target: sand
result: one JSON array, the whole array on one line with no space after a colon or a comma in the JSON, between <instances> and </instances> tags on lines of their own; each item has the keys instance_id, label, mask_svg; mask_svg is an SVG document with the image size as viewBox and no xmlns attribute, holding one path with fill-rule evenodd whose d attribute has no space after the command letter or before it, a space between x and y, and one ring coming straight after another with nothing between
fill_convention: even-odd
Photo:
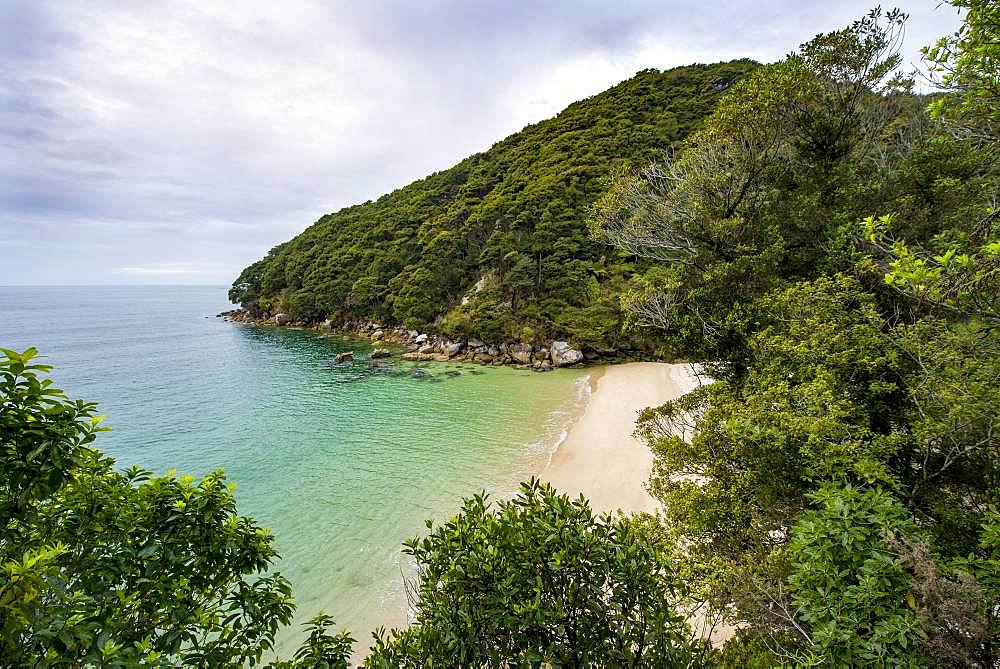
<instances>
[{"instance_id":1,"label":"sand","mask_svg":"<svg viewBox=\"0 0 1000 669\"><path fill-rule=\"evenodd\" d=\"M646 362L639 362L596 368L590 378L591 398L579 419L572 424L565 439L555 452L540 478L548 481L558 490L575 498L581 493L588 498L594 511L656 512L660 504L645 490L654 457L648 447L633 436L637 416L644 408L660 405L682 395L698 386L700 382L692 365Z\"/></svg>"}]
</instances>

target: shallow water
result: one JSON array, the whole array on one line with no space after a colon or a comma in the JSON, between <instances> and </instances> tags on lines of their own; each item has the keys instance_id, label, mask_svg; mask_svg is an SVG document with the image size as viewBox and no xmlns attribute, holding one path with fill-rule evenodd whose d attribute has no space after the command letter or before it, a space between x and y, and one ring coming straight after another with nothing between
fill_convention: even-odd
<instances>
[{"instance_id":1,"label":"shallow water","mask_svg":"<svg viewBox=\"0 0 1000 669\"><path fill-rule=\"evenodd\" d=\"M198 476L220 466L236 484L240 509L274 531L283 558L278 569L292 581L301 620L323 609L363 641L377 625L405 622L403 576L409 569L400 551L402 541L425 531L424 519L442 520L458 510L461 499L481 490L506 497L519 482L540 470L566 424L584 400L585 373L563 370L542 374L522 370L442 363L416 364L389 361L389 369L372 375L368 360L337 366L329 361L338 352L352 350L362 358L371 348L368 342L310 332L226 323L213 315L231 307L220 287L0 287L0 346L18 349L35 346L55 365L51 378L74 398L97 401L113 431L100 436L96 445L124 467L137 463L160 474L170 468ZM427 373L423 379L411 375L415 366ZM286 649L298 634L283 636Z\"/></svg>"}]
</instances>

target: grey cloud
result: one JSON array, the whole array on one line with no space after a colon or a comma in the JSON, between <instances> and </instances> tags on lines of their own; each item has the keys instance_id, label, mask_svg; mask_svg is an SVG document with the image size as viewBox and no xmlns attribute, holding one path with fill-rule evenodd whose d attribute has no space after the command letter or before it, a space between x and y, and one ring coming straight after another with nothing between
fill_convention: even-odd
<instances>
[{"instance_id":1,"label":"grey cloud","mask_svg":"<svg viewBox=\"0 0 1000 669\"><path fill-rule=\"evenodd\" d=\"M11 0L0 4L0 252L11 260L0 264L0 283L162 281L222 282L327 211L372 198L455 162L581 97L596 93L642 69L745 57L774 61L817 32L838 28L867 11L869 3L852 0L811 3L778 0L767 2L546 1L336 2L248 0L237 5L191 0L135 3L124 0L67 0L57 3ZM915 62L918 47L957 25L955 17L929 0L914 4L906 57ZM122 272L124 266L150 270Z\"/></svg>"}]
</instances>

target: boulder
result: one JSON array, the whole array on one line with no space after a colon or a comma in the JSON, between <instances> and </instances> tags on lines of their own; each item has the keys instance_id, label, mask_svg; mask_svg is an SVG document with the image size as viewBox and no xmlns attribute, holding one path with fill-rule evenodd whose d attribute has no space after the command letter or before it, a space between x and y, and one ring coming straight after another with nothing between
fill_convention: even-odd
<instances>
[{"instance_id":1,"label":"boulder","mask_svg":"<svg viewBox=\"0 0 1000 669\"><path fill-rule=\"evenodd\" d=\"M426 343L428 339L428 335L425 333L421 334L419 334L414 338L415 343L420 344Z\"/></svg>"},{"instance_id":2,"label":"boulder","mask_svg":"<svg viewBox=\"0 0 1000 669\"><path fill-rule=\"evenodd\" d=\"M474 361L485 364L489 364L493 362L493 357L486 353L478 353L473 357Z\"/></svg>"},{"instance_id":3,"label":"boulder","mask_svg":"<svg viewBox=\"0 0 1000 669\"><path fill-rule=\"evenodd\" d=\"M402 355L401 357L403 360L421 362L434 360L435 358L434 354L427 353L413 352L409 352Z\"/></svg>"},{"instance_id":4,"label":"boulder","mask_svg":"<svg viewBox=\"0 0 1000 669\"><path fill-rule=\"evenodd\" d=\"M378 329L372 334L372 338L376 340L380 340L384 337L384 333L382 329Z\"/></svg>"},{"instance_id":5,"label":"boulder","mask_svg":"<svg viewBox=\"0 0 1000 669\"><path fill-rule=\"evenodd\" d=\"M509 355L517 362L523 364L530 364L532 357L532 348L529 344L519 343L509 344L508 349Z\"/></svg>"},{"instance_id":6,"label":"boulder","mask_svg":"<svg viewBox=\"0 0 1000 669\"><path fill-rule=\"evenodd\" d=\"M410 339L415 339L418 335L419 333L415 330L410 330L406 332L408 333Z\"/></svg>"},{"instance_id":7,"label":"boulder","mask_svg":"<svg viewBox=\"0 0 1000 669\"><path fill-rule=\"evenodd\" d=\"M345 352L337 354L334 358L334 364L341 364L353 361L354 357L353 352Z\"/></svg>"},{"instance_id":8,"label":"boulder","mask_svg":"<svg viewBox=\"0 0 1000 669\"><path fill-rule=\"evenodd\" d=\"M468 339L468 348L473 349L484 347L484 343L482 341L475 338Z\"/></svg>"},{"instance_id":9,"label":"boulder","mask_svg":"<svg viewBox=\"0 0 1000 669\"><path fill-rule=\"evenodd\" d=\"M584 357L581 351L571 348L567 342L563 341L553 341L550 348L552 364L558 367L570 365L580 362Z\"/></svg>"},{"instance_id":10,"label":"boulder","mask_svg":"<svg viewBox=\"0 0 1000 669\"><path fill-rule=\"evenodd\" d=\"M449 358L457 355L463 350L463 345L459 342L446 344L444 352Z\"/></svg>"},{"instance_id":11,"label":"boulder","mask_svg":"<svg viewBox=\"0 0 1000 669\"><path fill-rule=\"evenodd\" d=\"M423 354L436 353L437 347L431 344L425 344L419 347L418 352Z\"/></svg>"},{"instance_id":12,"label":"boulder","mask_svg":"<svg viewBox=\"0 0 1000 669\"><path fill-rule=\"evenodd\" d=\"M279 313L274 316L274 323L278 325L284 325L292 322L293 318L289 315L284 313Z\"/></svg>"},{"instance_id":13,"label":"boulder","mask_svg":"<svg viewBox=\"0 0 1000 669\"><path fill-rule=\"evenodd\" d=\"M371 356L372 359L386 358L391 357L392 354L390 350L385 348L377 348L372 351Z\"/></svg>"}]
</instances>

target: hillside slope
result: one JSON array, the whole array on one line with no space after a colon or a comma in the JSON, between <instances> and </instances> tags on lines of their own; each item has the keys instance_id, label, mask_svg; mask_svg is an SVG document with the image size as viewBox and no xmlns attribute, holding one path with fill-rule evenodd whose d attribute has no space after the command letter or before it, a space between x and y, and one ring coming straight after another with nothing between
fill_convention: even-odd
<instances>
[{"instance_id":1,"label":"hillside slope","mask_svg":"<svg viewBox=\"0 0 1000 669\"><path fill-rule=\"evenodd\" d=\"M722 91L757 64L744 60L712 65L693 65L664 71L646 70L598 95L573 104L552 119L532 125L452 167L369 202L325 215L295 238L272 249L267 256L244 270L234 284L229 297L255 316L264 316L281 311L306 321L368 317L418 328L433 327L453 337L475 336L487 342L560 338L597 350L639 345L622 334L623 317L618 300L636 266L631 260L589 237L586 223L590 207L606 187L608 174L624 165L642 166L689 133L713 108Z\"/></svg>"}]
</instances>

